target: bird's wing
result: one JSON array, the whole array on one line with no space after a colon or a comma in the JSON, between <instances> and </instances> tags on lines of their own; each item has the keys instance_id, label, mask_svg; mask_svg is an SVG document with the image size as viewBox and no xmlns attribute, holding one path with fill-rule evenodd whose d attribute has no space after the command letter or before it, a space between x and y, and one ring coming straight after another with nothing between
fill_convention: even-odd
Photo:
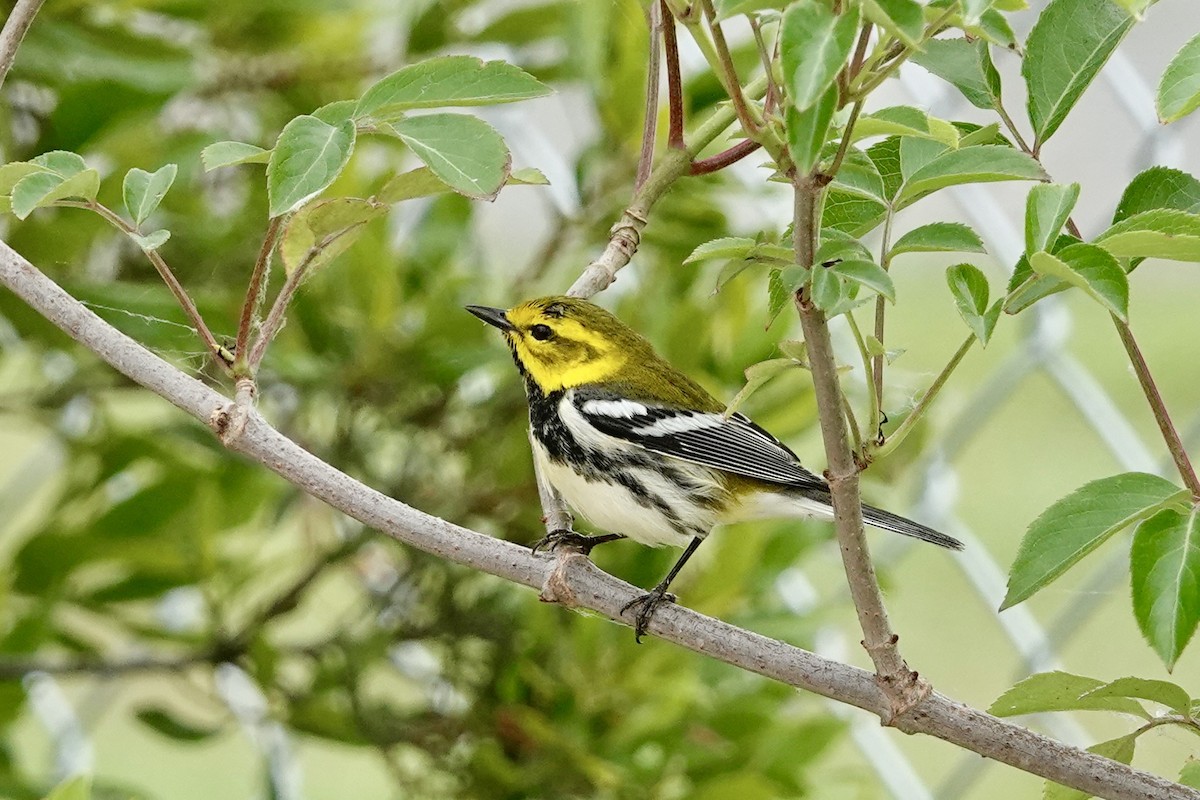
<instances>
[{"instance_id":1,"label":"bird's wing","mask_svg":"<svg viewBox=\"0 0 1200 800\"><path fill-rule=\"evenodd\" d=\"M794 453L776 438L743 415L694 411L628 398L600 389L583 389L573 392L570 401L583 419L602 433L633 443L650 451L759 480L803 488L826 490L828 486L822 479L802 466Z\"/></svg>"}]
</instances>

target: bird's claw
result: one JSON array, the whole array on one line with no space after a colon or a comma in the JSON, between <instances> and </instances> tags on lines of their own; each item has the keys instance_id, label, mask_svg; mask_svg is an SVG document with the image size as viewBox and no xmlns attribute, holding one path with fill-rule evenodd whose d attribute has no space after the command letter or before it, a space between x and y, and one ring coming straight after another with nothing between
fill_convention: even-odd
<instances>
[{"instance_id":1,"label":"bird's claw","mask_svg":"<svg viewBox=\"0 0 1200 800\"><path fill-rule=\"evenodd\" d=\"M666 603L674 603L677 599L675 595L657 587L648 593L638 597L623 606L621 610L621 615L632 609L637 608L634 618L635 641L640 644L642 637L647 631L650 620L659 606Z\"/></svg>"}]
</instances>

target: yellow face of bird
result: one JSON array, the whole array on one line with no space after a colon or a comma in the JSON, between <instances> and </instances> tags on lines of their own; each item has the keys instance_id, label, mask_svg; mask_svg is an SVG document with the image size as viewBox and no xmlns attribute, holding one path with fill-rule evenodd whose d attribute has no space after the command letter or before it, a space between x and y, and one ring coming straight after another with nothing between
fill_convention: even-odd
<instances>
[{"instance_id":1,"label":"yellow face of bird","mask_svg":"<svg viewBox=\"0 0 1200 800\"><path fill-rule=\"evenodd\" d=\"M479 318L503 331L519 368L545 394L586 384L610 380L618 373L630 353L623 343L629 336L641 339L610 313L586 301L567 297L546 297L526 302L505 311L481 306L467 306L468 310Z\"/></svg>"}]
</instances>

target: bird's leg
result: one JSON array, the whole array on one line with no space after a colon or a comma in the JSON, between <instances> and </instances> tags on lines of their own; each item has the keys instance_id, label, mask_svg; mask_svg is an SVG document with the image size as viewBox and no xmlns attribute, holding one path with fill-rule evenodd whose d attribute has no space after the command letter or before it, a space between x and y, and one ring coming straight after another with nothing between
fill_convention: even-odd
<instances>
[{"instance_id":1,"label":"bird's leg","mask_svg":"<svg viewBox=\"0 0 1200 800\"><path fill-rule=\"evenodd\" d=\"M666 591L673 580L702 542L704 538L694 537L680 557L673 566L665 578L648 593L637 598L623 606L621 610L622 615L627 611L636 608L635 621L635 641L640 642L657 607L663 603L674 602L675 596Z\"/></svg>"},{"instance_id":2,"label":"bird's leg","mask_svg":"<svg viewBox=\"0 0 1200 800\"><path fill-rule=\"evenodd\" d=\"M534 553L544 549L552 552L563 545L577 548L585 555L590 555L590 551L597 545L626 538L623 534L614 533L590 536L563 529L559 529L550 532L544 537L532 544L531 548Z\"/></svg>"}]
</instances>

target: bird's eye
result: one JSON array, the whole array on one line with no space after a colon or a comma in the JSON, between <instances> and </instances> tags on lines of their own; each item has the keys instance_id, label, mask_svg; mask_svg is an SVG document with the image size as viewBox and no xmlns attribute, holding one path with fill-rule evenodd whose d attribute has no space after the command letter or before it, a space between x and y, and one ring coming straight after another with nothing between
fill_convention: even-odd
<instances>
[{"instance_id":1,"label":"bird's eye","mask_svg":"<svg viewBox=\"0 0 1200 800\"><path fill-rule=\"evenodd\" d=\"M536 339L540 341L544 341L550 339L553 333L550 327L544 324L535 324L530 330L530 334Z\"/></svg>"}]
</instances>

